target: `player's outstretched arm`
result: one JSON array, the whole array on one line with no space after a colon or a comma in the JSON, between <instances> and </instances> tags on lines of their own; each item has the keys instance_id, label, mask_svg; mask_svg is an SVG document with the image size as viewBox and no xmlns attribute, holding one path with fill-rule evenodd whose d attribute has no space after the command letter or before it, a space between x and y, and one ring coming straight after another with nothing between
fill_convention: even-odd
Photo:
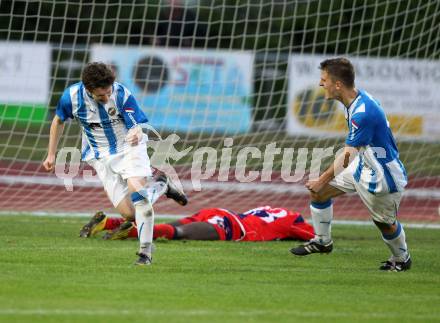
<instances>
[{"instance_id":1,"label":"player's outstretched arm","mask_svg":"<svg viewBox=\"0 0 440 323\"><path fill-rule=\"evenodd\" d=\"M55 160L58 143L64 130L64 123L56 114L50 128L50 132L48 150L47 156L44 162L43 161L43 166L46 171L50 172L54 170L55 166Z\"/></svg>"}]
</instances>

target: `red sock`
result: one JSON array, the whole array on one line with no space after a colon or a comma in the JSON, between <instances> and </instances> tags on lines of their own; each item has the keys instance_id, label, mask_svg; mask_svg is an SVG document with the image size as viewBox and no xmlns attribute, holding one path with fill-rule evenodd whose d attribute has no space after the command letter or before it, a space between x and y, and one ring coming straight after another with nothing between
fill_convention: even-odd
<instances>
[{"instance_id":1,"label":"red sock","mask_svg":"<svg viewBox=\"0 0 440 323\"><path fill-rule=\"evenodd\" d=\"M128 233L128 237L131 238L138 238L138 236L137 227L135 226L133 226L131 230Z\"/></svg>"},{"instance_id":2,"label":"red sock","mask_svg":"<svg viewBox=\"0 0 440 323\"><path fill-rule=\"evenodd\" d=\"M107 217L107 220L104 227L104 230L112 230L118 228L125 220L124 218L114 217Z\"/></svg>"},{"instance_id":3,"label":"red sock","mask_svg":"<svg viewBox=\"0 0 440 323\"><path fill-rule=\"evenodd\" d=\"M165 238L171 240L173 239L175 233L175 229L172 225L168 224L156 224L158 225L154 225L154 230L153 237L154 239L161 238Z\"/></svg>"}]
</instances>

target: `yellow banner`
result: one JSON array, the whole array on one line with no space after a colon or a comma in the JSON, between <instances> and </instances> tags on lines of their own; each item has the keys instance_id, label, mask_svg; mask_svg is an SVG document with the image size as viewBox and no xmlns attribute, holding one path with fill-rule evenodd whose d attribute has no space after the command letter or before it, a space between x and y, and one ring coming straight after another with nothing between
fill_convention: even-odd
<instances>
[{"instance_id":1,"label":"yellow banner","mask_svg":"<svg viewBox=\"0 0 440 323\"><path fill-rule=\"evenodd\" d=\"M317 130L326 131L339 132L344 133L347 129L347 122L345 118L344 113L337 101L331 100L326 100L324 96L324 90L320 88L311 88L303 91L295 97L293 104L293 114L298 121L300 123L306 127ZM387 117L389 121L392 131L401 135L422 135L423 131L423 117L418 115L413 116L398 114L388 114Z\"/></svg>"}]
</instances>

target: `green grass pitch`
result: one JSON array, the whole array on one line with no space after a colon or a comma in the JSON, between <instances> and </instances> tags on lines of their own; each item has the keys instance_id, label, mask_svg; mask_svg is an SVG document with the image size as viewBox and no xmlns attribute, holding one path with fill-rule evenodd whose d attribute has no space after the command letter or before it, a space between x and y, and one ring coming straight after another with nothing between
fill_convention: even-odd
<instances>
[{"instance_id":1,"label":"green grass pitch","mask_svg":"<svg viewBox=\"0 0 440 323\"><path fill-rule=\"evenodd\" d=\"M99 238L81 239L76 236L86 218L63 218L8 215L0 218L0 322L274 322L440 322L440 231L432 229L406 229L413 260L413 269L403 273L378 272L377 267L389 254L378 232L373 226L334 226L335 249L331 255L317 255L301 258L290 255L288 249L297 242L246 243L181 241L158 241L153 266L140 268L132 265L137 247L137 241L105 241Z\"/></svg>"}]
</instances>

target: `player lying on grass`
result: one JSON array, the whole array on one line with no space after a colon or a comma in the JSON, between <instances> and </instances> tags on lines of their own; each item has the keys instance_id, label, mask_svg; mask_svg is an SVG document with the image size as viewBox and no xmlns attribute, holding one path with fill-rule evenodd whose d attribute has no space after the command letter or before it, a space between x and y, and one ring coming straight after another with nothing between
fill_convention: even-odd
<instances>
[{"instance_id":1,"label":"player lying on grass","mask_svg":"<svg viewBox=\"0 0 440 323\"><path fill-rule=\"evenodd\" d=\"M195 214L170 223L154 225L154 239L163 238L174 240L178 239L199 240L257 241L265 241L293 239L306 241L314 237L313 227L305 221L299 213L294 213L287 209L264 206L240 214L224 209L217 208L203 209ZM110 240L120 240L132 237L137 238L135 223L119 217L108 217L102 212L97 212L87 224L80 230L80 237L90 237L104 230L108 231L102 238Z\"/></svg>"},{"instance_id":2,"label":"player lying on grass","mask_svg":"<svg viewBox=\"0 0 440 323\"><path fill-rule=\"evenodd\" d=\"M348 135L345 142L344 154L336 157L334 163L315 181L311 180L305 184L310 192L311 202L310 206L313 224L316 234L314 238L305 244L292 249L292 253L299 256L304 256L314 253L330 253L334 247L331 235L331 222L333 217L332 198L348 193L356 192L368 209L375 224L381 232L383 240L391 252L391 257L380 266L380 270L393 271L402 271L410 269L411 261L406 242L405 233L402 226L397 220L398 209L407 180L405 168L399 158L399 153L388 121L380 103L365 91L355 87L355 75L354 68L350 61L344 58L335 58L322 61L320 66L321 72L320 85L324 90L326 99L336 99L344 105L348 129Z\"/></svg>"}]
</instances>

